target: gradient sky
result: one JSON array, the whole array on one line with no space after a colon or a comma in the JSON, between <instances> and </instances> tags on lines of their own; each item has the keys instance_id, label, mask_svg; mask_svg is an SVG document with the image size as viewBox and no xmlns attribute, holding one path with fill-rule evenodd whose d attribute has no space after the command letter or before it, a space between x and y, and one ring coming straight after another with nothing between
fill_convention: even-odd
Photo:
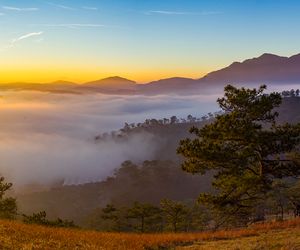
<instances>
[{"instance_id":1,"label":"gradient sky","mask_svg":"<svg viewBox=\"0 0 300 250\"><path fill-rule=\"evenodd\" d=\"M118 75L142 82L174 76L181 76L198 78L210 71L226 66L232 62L254 57L266 52L289 56L300 52L300 1L296 0L96 0L31 0L0 0L0 82L29 81L38 81L45 82L61 79L81 82L111 76Z\"/></svg>"}]
</instances>

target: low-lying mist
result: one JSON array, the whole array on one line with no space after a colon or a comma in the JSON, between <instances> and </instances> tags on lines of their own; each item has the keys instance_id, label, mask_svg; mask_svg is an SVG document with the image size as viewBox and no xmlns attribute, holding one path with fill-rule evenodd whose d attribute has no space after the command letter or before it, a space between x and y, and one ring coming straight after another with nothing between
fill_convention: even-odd
<instances>
[{"instance_id":1,"label":"low-lying mist","mask_svg":"<svg viewBox=\"0 0 300 250\"><path fill-rule=\"evenodd\" d=\"M191 96L118 96L99 94L82 95L54 94L38 92L12 92L2 92L0 102L0 174L5 176L8 180L13 182L17 188L27 184L38 183L47 185L57 180L64 180L64 184L75 184L98 181L106 177L125 160L131 160L135 162L139 162L152 159L156 148L160 144L150 133L138 134L131 137L125 142L108 141L95 143L94 137L100 133L119 129L127 122L141 122L149 118L168 118L173 115L180 117L185 117L190 114L199 117L208 112L217 110L216 99L219 95L203 96L199 95Z\"/></svg>"}]
</instances>

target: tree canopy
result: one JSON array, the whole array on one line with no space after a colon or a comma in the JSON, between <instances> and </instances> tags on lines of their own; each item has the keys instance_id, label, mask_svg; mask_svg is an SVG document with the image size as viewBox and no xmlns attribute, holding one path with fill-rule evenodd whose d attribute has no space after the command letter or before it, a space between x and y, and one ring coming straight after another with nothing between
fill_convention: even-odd
<instances>
[{"instance_id":1,"label":"tree canopy","mask_svg":"<svg viewBox=\"0 0 300 250\"><path fill-rule=\"evenodd\" d=\"M297 149L300 142L300 124L293 125L289 124L278 124L276 120L279 114L274 109L280 106L283 97L278 93L265 94L266 86L264 85L257 89L238 88L228 85L225 89L225 95L217 101L224 114L217 116L214 122L201 128L193 127L190 131L197 138L181 140L178 153L184 156L185 160L182 165L183 170L194 174L199 173L203 175L208 171L213 171L214 175L213 183L216 193L204 193L200 195L199 201L219 211L223 211L228 216L235 216L240 215L245 218L249 218L250 214L247 214L265 195L272 187L273 180L299 176L300 172Z\"/></svg>"},{"instance_id":2,"label":"tree canopy","mask_svg":"<svg viewBox=\"0 0 300 250\"><path fill-rule=\"evenodd\" d=\"M14 198L10 197L5 197L6 192L10 190L12 187L12 183L6 183L4 177L0 177L0 218L10 219L14 218L17 213L17 208L16 201Z\"/></svg>"}]
</instances>

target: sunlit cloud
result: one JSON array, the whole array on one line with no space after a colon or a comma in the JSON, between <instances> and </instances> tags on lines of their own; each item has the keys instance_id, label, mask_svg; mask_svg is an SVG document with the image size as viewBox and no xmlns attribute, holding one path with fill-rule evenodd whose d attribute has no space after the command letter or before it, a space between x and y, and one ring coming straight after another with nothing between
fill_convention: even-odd
<instances>
[{"instance_id":1,"label":"sunlit cloud","mask_svg":"<svg viewBox=\"0 0 300 250\"><path fill-rule=\"evenodd\" d=\"M12 40L12 43L15 43L20 41L31 37L38 36L42 35L44 33L41 31L39 32L34 32L26 34Z\"/></svg>"},{"instance_id":2,"label":"sunlit cloud","mask_svg":"<svg viewBox=\"0 0 300 250\"><path fill-rule=\"evenodd\" d=\"M17 43L21 41L29 38L41 36L44 32L42 31L38 32L34 32L28 33L13 39L11 41L8 45L0 49L0 51L4 51L8 49L13 48Z\"/></svg>"},{"instance_id":3,"label":"sunlit cloud","mask_svg":"<svg viewBox=\"0 0 300 250\"><path fill-rule=\"evenodd\" d=\"M0 13L0 16L4 16L5 14L4 13Z\"/></svg>"},{"instance_id":4,"label":"sunlit cloud","mask_svg":"<svg viewBox=\"0 0 300 250\"><path fill-rule=\"evenodd\" d=\"M11 6L2 6L2 9L10 11L24 12L33 11L37 11L40 9L36 8L32 8L34 7L28 8L22 8Z\"/></svg>"}]
</instances>

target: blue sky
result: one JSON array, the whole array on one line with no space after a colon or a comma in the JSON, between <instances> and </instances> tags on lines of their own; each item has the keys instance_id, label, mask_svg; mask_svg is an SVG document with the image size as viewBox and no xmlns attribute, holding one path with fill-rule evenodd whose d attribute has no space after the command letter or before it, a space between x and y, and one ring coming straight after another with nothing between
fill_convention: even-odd
<instances>
[{"instance_id":1,"label":"blue sky","mask_svg":"<svg viewBox=\"0 0 300 250\"><path fill-rule=\"evenodd\" d=\"M210 71L226 66L232 62L254 57L266 52L288 56L299 53L300 35L298 31L300 22L300 1L284 0L151 0L100 0L96 1L44 0L0 0L0 82L13 81L49 81L57 79L84 81L114 75L121 75L142 82L172 76L200 77Z\"/></svg>"}]
</instances>

